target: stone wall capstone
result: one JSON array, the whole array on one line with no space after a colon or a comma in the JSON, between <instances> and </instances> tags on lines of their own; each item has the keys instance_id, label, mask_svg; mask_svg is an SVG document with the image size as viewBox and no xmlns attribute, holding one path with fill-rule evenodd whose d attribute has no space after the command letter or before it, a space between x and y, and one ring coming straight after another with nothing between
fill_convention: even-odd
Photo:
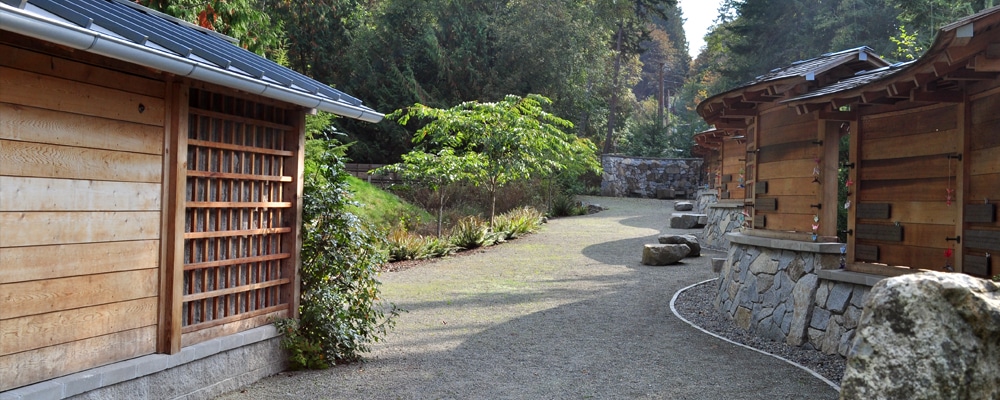
<instances>
[{"instance_id":1,"label":"stone wall capstone","mask_svg":"<svg viewBox=\"0 0 1000 400\"><path fill-rule=\"evenodd\" d=\"M704 161L700 159L662 159L608 155L603 155L602 160L603 172L601 190L602 196L615 197L641 197L650 198L657 197L657 190L663 193L665 189L673 191L675 197L688 198L693 198L696 191L705 184L701 169Z\"/></svg>"},{"instance_id":2,"label":"stone wall capstone","mask_svg":"<svg viewBox=\"0 0 1000 400\"><path fill-rule=\"evenodd\" d=\"M798 251L736 243L732 243L718 281L718 290L714 306L733 320L736 326L759 336L791 345L843 356L847 355L860 319L864 302L870 290L869 286L820 279L817 270L838 268L840 255L805 251Z\"/></svg>"}]
</instances>

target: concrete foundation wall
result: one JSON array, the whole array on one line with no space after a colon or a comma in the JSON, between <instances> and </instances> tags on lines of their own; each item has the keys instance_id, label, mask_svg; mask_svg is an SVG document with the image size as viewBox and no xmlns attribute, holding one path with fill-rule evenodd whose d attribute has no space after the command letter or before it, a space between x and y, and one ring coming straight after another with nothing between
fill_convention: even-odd
<instances>
[{"instance_id":1,"label":"concrete foundation wall","mask_svg":"<svg viewBox=\"0 0 1000 400\"><path fill-rule=\"evenodd\" d=\"M0 393L0 400L83 399L89 400L118 399L142 400L165 399L192 400L209 399L244 386L287 369L286 354L280 347L280 337L274 326L265 326L190 346L173 355L155 354L104 366Z\"/></svg>"}]
</instances>

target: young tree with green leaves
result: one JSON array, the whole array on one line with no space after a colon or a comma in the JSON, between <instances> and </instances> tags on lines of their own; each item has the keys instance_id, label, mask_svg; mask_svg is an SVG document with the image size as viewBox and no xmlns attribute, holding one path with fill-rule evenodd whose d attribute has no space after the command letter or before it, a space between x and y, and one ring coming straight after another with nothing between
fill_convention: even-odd
<instances>
[{"instance_id":1,"label":"young tree with green leaves","mask_svg":"<svg viewBox=\"0 0 1000 400\"><path fill-rule=\"evenodd\" d=\"M596 148L587 140L578 140L575 136L563 132L560 128L572 128L573 124L543 110L543 106L552 102L541 95L529 95L525 97L508 95L499 102L483 103L475 101L465 102L448 109L433 108L418 103L411 107L398 110L386 117L406 126L412 118L430 121L415 133L414 142L432 148L453 148L458 155L473 153L481 154L482 162L473 172L473 183L484 186L490 195L491 210L490 215L491 226L495 218L497 190L510 182L535 176L548 176L578 164L596 167Z\"/></svg>"},{"instance_id":2,"label":"young tree with green leaves","mask_svg":"<svg viewBox=\"0 0 1000 400\"><path fill-rule=\"evenodd\" d=\"M437 236L441 237L442 233L444 208L448 195L447 187L452 184L467 181L473 178L474 171L481 170L485 161L480 153L470 152L460 155L456 155L454 149L446 147L434 154L416 150L402 156L402 162L384 166L370 172L372 174L379 174L384 175L395 174L405 181L418 183L432 190L438 202Z\"/></svg>"}]
</instances>

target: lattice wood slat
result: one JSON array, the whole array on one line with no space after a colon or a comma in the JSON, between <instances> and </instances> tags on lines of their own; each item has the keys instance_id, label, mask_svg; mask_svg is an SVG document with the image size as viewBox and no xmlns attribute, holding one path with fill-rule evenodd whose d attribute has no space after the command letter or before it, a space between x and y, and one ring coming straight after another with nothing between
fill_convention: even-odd
<instances>
[{"instance_id":1,"label":"lattice wood slat","mask_svg":"<svg viewBox=\"0 0 1000 400\"><path fill-rule=\"evenodd\" d=\"M287 120L288 110L193 88L191 96L187 157L188 165L185 206L183 324L186 333L254 317L281 309L281 294L293 281L293 277L281 276L282 264L291 258L286 243L294 240L294 228L283 224L295 218L286 218L293 205L284 200L287 185L294 180L294 171L284 171L287 159L296 157L297 134Z\"/></svg>"}]
</instances>

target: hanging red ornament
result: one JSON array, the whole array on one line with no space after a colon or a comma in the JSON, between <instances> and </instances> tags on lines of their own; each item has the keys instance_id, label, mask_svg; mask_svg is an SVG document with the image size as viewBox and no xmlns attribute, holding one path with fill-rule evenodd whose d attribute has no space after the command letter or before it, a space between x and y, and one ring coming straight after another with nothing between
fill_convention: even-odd
<instances>
[{"instance_id":1,"label":"hanging red ornament","mask_svg":"<svg viewBox=\"0 0 1000 400\"><path fill-rule=\"evenodd\" d=\"M953 254L953 249L949 248L945 250L945 258L951 258Z\"/></svg>"}]
</instances>

